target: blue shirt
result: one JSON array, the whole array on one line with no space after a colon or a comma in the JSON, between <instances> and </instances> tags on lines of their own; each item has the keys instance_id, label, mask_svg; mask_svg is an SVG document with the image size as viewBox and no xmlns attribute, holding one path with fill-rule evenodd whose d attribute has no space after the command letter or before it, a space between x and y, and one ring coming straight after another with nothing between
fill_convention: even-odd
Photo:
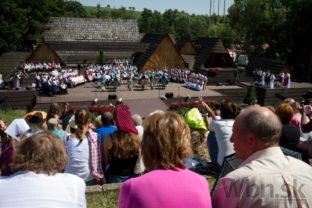
<instances>
[{"instance_id":1,"label":"blue shirt","mask_svg":"<svg viewBox=\"0 0 312 208\"><path fill-rule=\"evenodd\" d=\"M108 125L110 126L101 127L103 128L98 128L95 130L97 134L98 133L100 136L100 143L103 144L104 142L105 137L110 134L111 134L117 130L117 127L114 125Z\"/></svg>"},{"instance_id":2,"label":"blue shirt","mask_svg":"<svg viewBox=\"0 0 312 208\"><path fill-rule=\"evenodd\" d=\"M52 134L53 134L63 141L64 141L68 134L64 131L60 129L56 128L55 127L52 131L51 129Z\"/></svg>"}]
</instances>

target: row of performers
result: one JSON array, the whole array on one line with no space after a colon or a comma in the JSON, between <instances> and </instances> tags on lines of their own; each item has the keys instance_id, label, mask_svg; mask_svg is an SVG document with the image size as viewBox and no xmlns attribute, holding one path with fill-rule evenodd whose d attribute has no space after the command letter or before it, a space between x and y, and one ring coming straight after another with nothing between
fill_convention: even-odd
<instances>
[{"instance_id":1,"label":"row of performers","mask_svg":"<svg viewBox=\"0 0 312 208\"><path fill-rule=\"evenodd\" d=\"M254 78L256 81L257 85L272 89L272 88L277 87L281 87L290 88L291 82L291 75L288 73L281 72L278 74L271 73L270 71L263 71L260 69L256 69L253 73Z\"/></svg>"}]
</instances>

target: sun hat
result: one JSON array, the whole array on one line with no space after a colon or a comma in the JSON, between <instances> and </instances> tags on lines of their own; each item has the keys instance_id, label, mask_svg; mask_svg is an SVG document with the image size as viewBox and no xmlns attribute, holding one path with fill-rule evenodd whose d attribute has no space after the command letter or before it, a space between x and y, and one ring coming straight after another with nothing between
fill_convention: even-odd
<instances>
[{"instance_id":1,"label":"sun hat","mask_svg":"<svg viewBox=\"0 0 312 208\"><path fill-rule=\"evenodd\" d=\"M122 131L133 133L137 135L138 135L138 132L136 128L130 112L127 105L117 105L115 108L114 114L114 118L117 128Z\"/></svg>"}]
</instances>

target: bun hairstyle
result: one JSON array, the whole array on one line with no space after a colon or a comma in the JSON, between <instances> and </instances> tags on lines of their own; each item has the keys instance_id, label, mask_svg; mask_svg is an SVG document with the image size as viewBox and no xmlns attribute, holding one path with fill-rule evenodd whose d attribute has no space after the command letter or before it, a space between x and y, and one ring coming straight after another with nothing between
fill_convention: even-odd
<instances>
[{"instance_id":1,"label":"bun hairstyle","mask_svg":"<svg viewBox=\"0 0 312 208\"><path fill-rule=\"evenodd\" d=\"M235 103L230 100L223 100L221 103L220 107L221 117L224 119L235 119L236 117L239 113L239 109Z\"/></svg>"},{"instance_id":2,"label":"bun hairstyle","mask_svg":"<svg viewBox=\"0 0 312 208\"><path fill-rule=\"evenodd\" d=\"M86 109L79 109L75 114L75 122L77 126L76 133L76 137L77 135L78 139L82 140L83 129L84 129L86 125L88 125L90 119L90 115L88 110Z\"/></svg>"}]
</instances>

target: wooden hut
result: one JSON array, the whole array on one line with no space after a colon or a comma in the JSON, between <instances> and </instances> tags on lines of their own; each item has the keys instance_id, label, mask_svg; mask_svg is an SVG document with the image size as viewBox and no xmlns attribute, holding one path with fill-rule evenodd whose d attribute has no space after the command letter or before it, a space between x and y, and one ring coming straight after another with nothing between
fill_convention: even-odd
<instances>
[{"instance_id":1,"label":"wooden hut","mask_svg":"<svg viewBox=\"0 0 312 208\"><path fill-rule=\"evenodd\" d=\"M49 46L49 44L45 43L40 43L42 44L38 44L36 48L29 56L26 60L26 62L41 63L48 63L52 61L53 61L56 63L64 64L64 62L63 61L55 51L54 49Z\"/></svg>"},{"instance_id":2,"label":"wooden hut","mask_svg":"<svg viewBox=\"0 0 312 208\"><path fill-rule=\"evenodd\" d=\"M195 61L194 68L194 69L199 70L207 68L221 67L224 68L230 67L234 67L235 65L227 50L225 49L223 44L221 40L218 38L214 38L206 37L204 38L200 38L195 41L194 45L196 49L198 52L198 54Z\"/></svg>"},{"instance_id":3,"label":"wooden hut","mask_svg":"<svg viewBox=\"0 0 312 208\"><path fill-rule=\"evenodd\" d=\"M148 47L144 53L138 53L135 57L134 62L137 66L139 71L154 70L160 70L168 68L175 67L185 68L186 64L182 57L178 51L172 39L168 34L162 33L146 33L140 42L148 44Z\"/></svg>"}]
</instances>

